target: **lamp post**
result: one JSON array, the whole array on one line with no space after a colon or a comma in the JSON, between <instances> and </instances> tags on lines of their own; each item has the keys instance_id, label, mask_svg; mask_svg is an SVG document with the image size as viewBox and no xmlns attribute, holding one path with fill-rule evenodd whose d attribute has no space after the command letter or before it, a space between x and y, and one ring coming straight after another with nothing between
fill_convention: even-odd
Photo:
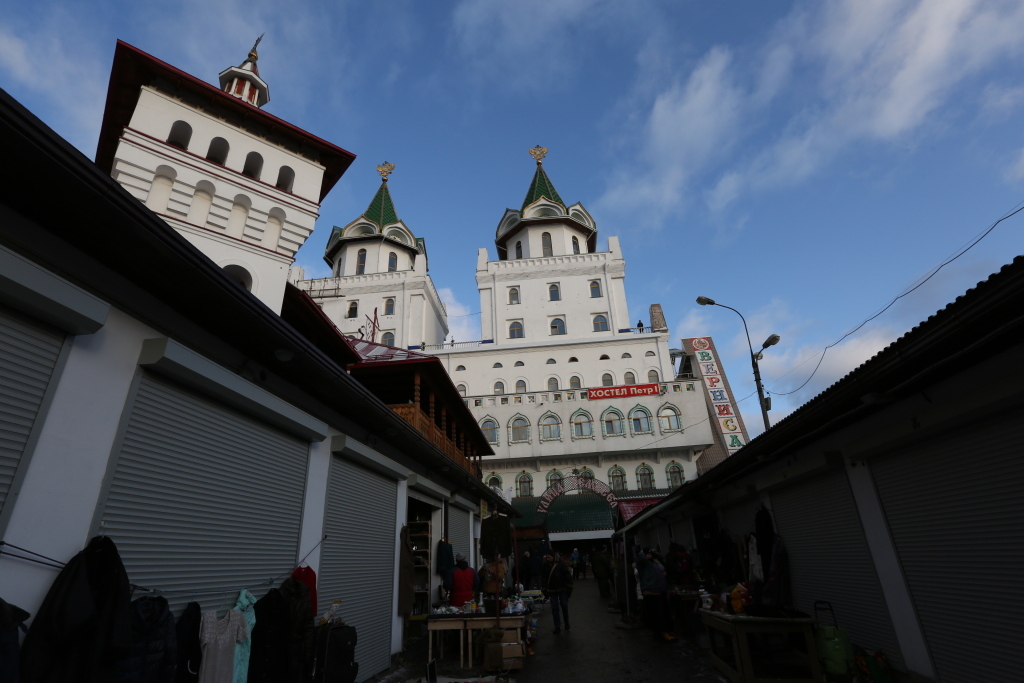
<instances>
[{"instance_id":1,"label":"lamp post","mask_svg":"<svg viewBox=\"0 0 1024 683\"><path fill-rule=\"evenodd\" d=\"M739 315L743 323L748 343L755 382L764 423L765 430L771 429L768 414L769 404L765 397L759 370L758 362L763 356L763 350L778 343L780 339L779 334L773 334L766 339L758 353L753 352L746 320L738 310L718 303L708 297L698 296L695 302L702 306L711 305L726 308L735 312Z\"/></svg>"}]
</instances>

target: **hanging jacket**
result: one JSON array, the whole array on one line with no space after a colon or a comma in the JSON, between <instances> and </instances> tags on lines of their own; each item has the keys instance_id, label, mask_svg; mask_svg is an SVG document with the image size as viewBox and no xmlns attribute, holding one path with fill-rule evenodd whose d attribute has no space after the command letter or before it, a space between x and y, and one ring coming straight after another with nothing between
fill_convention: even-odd
<instances>
[{"instance_id":1,"label":"hanging jacket","mask_svg":"<svg viewBox=\"0 0 1024 683\"><path fill-rule=\"evenodd\" d=\"M234 672L233 683L246 683L248 675L249 661L251 649L251 635L235 645ZM234 608L241 612L245 620L250 635L256 624L256 615L254 609L257 600L248 590L242 589Z\"/></svg>"},{"instance_id":2,"label":"hanging jacket","mask_svg":"<svg viewBox=\"0 0 1024 683\"><path fill-rule=\"evenodd\" d=\"M300 566L293 571L291 578L295 579L309 588L309 596L313 617L319 613L318 608L316 585L316 573L311 567L305 566Z\"/></svg>"},{"instance_id":3,"label":"hanging jacket","mask_svg":"<svg viewBox=\"0 0 1024 683\"><path fill-rule=\"evenodd\" d=\"M444 577L455 567L455 561L453 549L451 544L442 539L438 542L437 557L437 573Z\"/></svg>"},{"instance_id":4,"label":"hanging jacket","mask_svg":"<svg viewBox=\"0 0 1024 683\"><path fill-rule=\"evenodd\" d=\"M201 608L197 602L189 602L179 619L176 626L177 656L177 664L175 674L175 683L197 683L202 657L202 649L200 641Z\"/></svg>"},{"instance_id":5,"label":"hanging jacket","mask_svg":"<svg viewBox=\"0 0 1024 683\"><path fill-rule=\"evenodd\" d=\"M475 596L478 590L478 579L475 571L464 561L460 561L452 571L450 580L451 592L449 603L453 606L460 607L467 602L471 602Z\"/></svg>"},{"instance_id":6,"label":"hanging jacket","mask_svg":"<svg viewBox=\"0 0 1024 683\"><path fill-rule=\"evenodd\" d=\"M20 639L19 632L24 626L24 622L30 617L30 613L18 607L0 599L0 683L20 683L19 663L20 659Z\"/></svg>"},{"instance_id":7,"label":"hanging jacket","mask_svg":"<svg viewBox=\"0 0 1024 683\"><path fill-rule=\"evenodd\" d=\"M251 645L248 674L248 683L277 683L286 680L290 669L289 651L291 630L289 604L279 589L270 589L265 596L256 602L254 608L256 623L250 635Z\"/></svg>"},{"instance_id":8,"label":"hanging jacket","mask_svg":"<svg viewBox=\"0 0 1024 683\"><path fill-rule=\"evenodd\" d=\"M131 642L132 622L131 597L128 578L114 542L107 537L97 536L61 570L43 601L24 641L21 654L21 679L23 683L107 683L114 673L114 663Z\"/></svg>"},{"instance_id":9,"label":"hanging jacket","mask_svg":"<svg viewBox=\"0 0 1024 683\"><path fill-rule=\"evenodd\" d=\"M111 679L113 683L173 683L176 666L176 637L174 620L165 598L161 596L144 596L132 602L132 631L131 642L124 656L117 662L116 673Z\"/></svg>"},{"instance_id":10,"label":"hanging jacket","mask_svg":"<svg viewBox=\"0 0 1024 683\"><path fill-rule=\"evenodd\" d=\"M288 683L300 683L305 680L306 666L312 657L313 647L313 620L308 587L294 579L287 579L282 583L280 591L287 604L289 624L288 634L289 672L284 680Z\"/></svg>"},{"instance_id":11,"label":"hanging jacket","mask_svg":"<svg viewBox=\"0 0 1024 683\"><path fill-rule=\"evenodd\" d=\"M414 555L408 527L404 525L400 532L399 551L399 570L397 615L402 616L409 615L413 610L415 599L415 576Z\"/></svg>"}]
</instances>

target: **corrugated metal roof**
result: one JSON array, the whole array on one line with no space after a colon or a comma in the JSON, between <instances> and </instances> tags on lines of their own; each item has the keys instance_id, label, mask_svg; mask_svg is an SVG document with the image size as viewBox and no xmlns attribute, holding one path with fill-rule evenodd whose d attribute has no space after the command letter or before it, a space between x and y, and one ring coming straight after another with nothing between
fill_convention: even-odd
<instances>
[{"instance_id":1,"label":"corrugated metal roof","mask_svg":"<svg viewBox=\"0 0 1024 683\"><path fill-rule=\"evenodd\" d=\"M362 363L375 362L402 361L419 360L428 361L435 360L434 356L393 346L389 346L350 336L348 341L360 356Z\"/></svg>"}]
</instances>

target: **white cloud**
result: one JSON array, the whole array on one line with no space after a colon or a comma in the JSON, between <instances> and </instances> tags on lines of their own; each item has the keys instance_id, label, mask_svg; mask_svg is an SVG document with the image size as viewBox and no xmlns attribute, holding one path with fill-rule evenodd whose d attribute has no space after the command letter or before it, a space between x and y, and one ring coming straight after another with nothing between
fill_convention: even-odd
<instances>
[{"instance_id":1,"label":"white cloud","mask_svg":"<svg viewBox=\"0 0 1024 683\"><path fill-rule=\"evenodd\" d=\"M479 314L475 313L467 306L458 301L453 291L449 288L440 288L437 293L446 308L448 319L449 331L448 340L463 341L471 341L480 339L480 321Z\"/></svg>"}]
</instances>

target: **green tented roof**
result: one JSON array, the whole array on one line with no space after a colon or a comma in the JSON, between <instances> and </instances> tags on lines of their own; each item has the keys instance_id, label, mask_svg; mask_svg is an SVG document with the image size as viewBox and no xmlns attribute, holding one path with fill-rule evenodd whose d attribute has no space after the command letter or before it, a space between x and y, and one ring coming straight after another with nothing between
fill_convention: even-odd
<instances>
[{"instance_id":1,"label":"green tented roof","mask_svg":"<svg viewBox=\"0 0 1024 683\"><path fill-rule=\"evenodd\" d=\"M565 206L543 168L542 164L538 164L536 172L522 206L522 210L539 199L543 197L556 202Z\"/></svg>"},{"instance_id":2,"label":"green tented roof","mask_svg":"<svg viewBox=\"0 0 1024 683\"><path fill-rule=\"evenodd\" d=\"M565 494L554 499L547 513L536 513L540 497L517 497L512 499L512 504L523 516L515 520L516 527L545 526L549 533L555 532L584 531L614 528L612 510L604 497L594 493Z\"/></svg>"},{"instance_id":3,"label":"green tented roof","mask_svg":"<svg viewBox=\"0 0 1024 683\"><path fill-rule=\"evenodd\" d=\"M370 204L364 215L368 219L374 222L380 227L398 222L398 218L390 195L386 181L381 184L379 189Z\"/></svg>"}]
</instances>

